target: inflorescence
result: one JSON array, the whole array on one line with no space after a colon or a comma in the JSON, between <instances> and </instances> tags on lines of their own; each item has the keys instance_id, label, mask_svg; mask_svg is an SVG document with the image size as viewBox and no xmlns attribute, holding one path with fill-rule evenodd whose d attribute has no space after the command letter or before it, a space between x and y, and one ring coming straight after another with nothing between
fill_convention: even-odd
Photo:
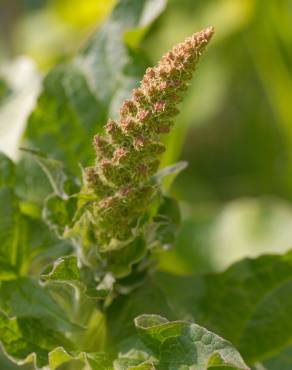
<instances>
[{"instance_id":1,"label":"inflorescence","mask_svg":"<svg viewBox=\"0 0 292 370\"><path fill-rule=\"evenodd\" d=\"M181 94L186 91L201 54L210 40L214 31L213 27L209 27L189 37L163 56L157 67L148 68L139 87L133 90L131 99L124 102L120 110L120 117L118 122L110 119L107 123L103 134L96 135L93 142L96 152L96 161L95 166L86 168L85 173L86 189L95 193L97 199L92 207L94 220L96 224L95 232L99 247L109 244L111 240L125 241L132 236L132 230L137 224L140 217L144 214L157 192L157 186L149 181L159 168L159 156L166 150L161 141L161 135L168 133L172 127L174 117L179 113L177 106L181 99Z\"/></svg>"}]
</instances>

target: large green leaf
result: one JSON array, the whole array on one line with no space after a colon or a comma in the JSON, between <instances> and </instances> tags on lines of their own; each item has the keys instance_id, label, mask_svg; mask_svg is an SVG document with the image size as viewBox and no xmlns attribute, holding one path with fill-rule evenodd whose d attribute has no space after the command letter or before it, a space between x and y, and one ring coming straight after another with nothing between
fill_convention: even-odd
<instances>
[{"instance_id":1,"label":"large green leaf","mask_svg":"<svg viewBox=\"0 0 292 370\"><path fill-rule=\"evenodd\" d=\"M51 263L60 257L68 254L72 252L73 246L70 241L64 240L59 240L56 236L43 221L37 218L23 217L23 221L25 226L22 232L21 246L17 247L19 251L21 251L20 247L22 246L23 263L22 266L22 273L37 276L44 270L49 263Z\"/></svg>"},{"instance_id":2,"label":"large green leaf","mask_svg":"<svg viewBox=\"0 0 292 370\"><path fill-rule=\"evenodd\" d=\"M44 285L40 285L34 280L25 278L3 283L0 287L0 309L2 309L0 320L0 341L4 347L5 351L19 363L32 359L35 353L37 363L40 367L46 365L51 357L49 353L57 347L62 346L67 351L77 353L91 353L80 358L65 356L66 362L68 358L74 362L84 360L93 364L106 363L106 356L90 354L96 351L103 350L105 343L105 335L106 331L104 315L98 310L96 300L85 296L81 290L64 282L49 282ZM98 369L98 365L92 366L93 370Z\"/></svg>"},{"instance_id":3,"label":"large green leaf","mask_svg":"<svg viewBox=\"0 0 292 370\"><path fill-rule=\"evenodd\" d=\"M48 353L59 344L63 345L70 349L74 349L72 345L60 331L57 331L51 328L45 328L39 320L28 318L25 319L9 318L0 312L0 334L1 342L5 350L10 356L14 358L15 362L19 364L28 363L37 363L39 367L46 365L48 361Z\"/></svg>"},{"instance_id":4,"label":"large green leaf","mask_svg":"<svg viewBox=\"0 0 292 370\"><path fill-rule=\"evenodd\" d=\"M92 155L90 146L91 138L93 134L103 122L104 118L96 98L90 90L87 82L81 71L69 65L55 67L47 76L44 81L43 90L35 109L30 117L25 135L27 142L26 146L32 147L36 149L40 149L51 157L64 161L71 168L77 171L79 162L83 161L87 162ZM78 114L79 111L84 114Z\"/></svg>"},{"instance_id":5,"label":"large green leaf","mask_svg":"<svg viewBox=\"0 0 292 370\"><path fill-rule=\"evenodd\" d=\"M15 280L2 282L0 286L0 308L4 311L11 317L15 316L22 319L29 318L37 319L42 321L44 326L51 329L68 331L80 330L80 328L77 324L73 324L66 315L65 313L52 297L49 291L46 287L39 284L36 280L29 278L20 278Z\"/></svg>"},{"instance_id":6,"label":"large green leaf","mask_svg":"<svg viewBox=\"0 0 292 370\"><path fill-rule=\"evenodd\" d=\"M0 247L0 280L8 280L27 273L36 274L42 270L47 263L69 252L72 248L70 242L60 241L55 236L41 220L36 217L31 217L22 213L22 209L25 210L26 205L22 204L17 197L11 187L0 187Z\"/></svg>"},{"instance_id":7,"label":"large green leaf","mask_svg":"<svg viewBox=\"0 0 292 370\"><path fill-rule=\"evenodd\" d=\"M39 165L43 171L46 175L51 185L53 192L60 197L66 198L65 188L65 184L68 178L64 171L64 167L62 162L57 160L47 158L40 153L32 150L22 149L30 154L35 160Z\"/></svg>"},{"instance_id":8,"label":"large green leaf","mask_svg":"<svg viewBox=\"0 0 292 370\"><path fill-rule=\"evenodd\" d=\"M261 361L274 356L291 343L292 335L292 252L282 255L267 255L252 259L246 259L233 265L224 272L200 277L179 277L161 273L157 274L155 281L164 293L177 316L192 318L197 322L231 341L249 363Z\"/></svg>"},{"instance_id":9,"label":"large green leaf","mask_svg":"<svg viewBox=\"0 0 292 370\"><path fill-rule=\"evenodd\" d=\"M221 367L246 370L248 369L240 355L230 342L225 340L213 333L198 325L183 321L178 321L170 322L166 319L157 315L143 315L135 318L135 324L141 339L150 352L149 358L142 356L140 351L136 351L136 359L134 355L133 350L131 350L129 359L133 365L139 365L140 362L142 366L136 369L182 370L186 369L203 370L215 367ZM123 368L127 369L124 365L127 354L115 362L115 369L119 370ZM121 360L122 366L118 365Z\"/></svg>"},{"instance_id":10,"label":"large green leaf","mask_svg":"<svg viewBox=\"0 0 292 370\"><path fill-rule=\"evenodd\" d=\"M292 323L291 319L292 311L292 251L284 255L267 255L252 259L246 259L233 265L224 272L199 276L188 276L184 277L162 273L157 273L146 282L144 286L133 292L128 297L121 297L114 301L108 311L111 337L114 342L134 334L134 327L130 323L135 317L144 313L161 314L178 320L183 319L192 320L230 341L240 352L249 365L272 358L277 359L277 354L291 344Z\"/></svg>"},{"instance_id":11,"label":"large green leaf","mask_svg":"<svg viewBox=\"0 0 292 370\"><path fill-rule=\"evenodd\" d=\"M0 286L0 303L1 315L0 339L6 352L17 360L22 361L35 352L37 363L41 366L48 364L48 353L58 346L62 346L68 351L77 350L90 352L104 348L105 324L103 315L96 307L96 301L87 297L74 286L48 282L46 285L41 285L35 280L27 278L20 278L12 281L2 282Z\"/></svg>"}]
</instances>

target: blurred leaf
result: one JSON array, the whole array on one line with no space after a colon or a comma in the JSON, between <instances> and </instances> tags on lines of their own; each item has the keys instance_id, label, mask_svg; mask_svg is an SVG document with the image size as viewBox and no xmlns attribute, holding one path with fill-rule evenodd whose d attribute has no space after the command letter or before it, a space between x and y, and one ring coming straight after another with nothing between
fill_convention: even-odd
<instances>
[{"instance_id":1,"label":"blurred leaf","mask_svg":"<svg viewBox=\"0 0 292 370\"><path fill-rule=\"evenodd\" d=\"M35 275L49 262L63 254L69 252L72 248L70 242L59 241L41 220L22 214L22 205L11 188L5 187L0 188L0 236L1 240L0 249L0 280L8 280L14 278L19 275L29 272ZM3 170L3 175L6 173Z\"/></svg>"},{"instance_id":2,"label":"blurred leaf","mask_svg":"<svg viewBox=\"0 0 292 370\"><path fill-rule=\"evenodd\" d=\"M55 349L49 353L49 362L50 370L55 370L61 365L71 360L72 360L72 356L71 356L62 348L60 347Z\"/></svg>"},{"instance_id":3,"label":"blurred leaf","mask_svg":"<svg viewBox=\"0 0 292 370\"><path fill-rule=\"evenodd\" d=\"M169 166L163 168L159 171L153 176L153 179L159 183L165 183L167 184L167 188L169 188L174 180L178 174L186 168L188 164L184 161L181 161L176 163Z\"/></svg>"},{"instance_id":4,"label":"blurred leaf","mask_svg":"<svg viewBox=\"0 0 292 370\"><path fill-rule=\"evenodd\" d=\"M144 0L139 3L136 2L135 5L139 11L139 20L135 22L135 27L132 26L128 27L132 29L126 31L124 37L125 43L132 47L137 46L145 34L150 25L157 17L159 15L163 12L166 6L167 0L153 0L147 1ZM125 14L126 18L128 15Z\"/></svg>"},{"instance_id":5,"label":"blurred leaf","mask_svg":"<svg viewBox=\"0 0 292 370\"><path fill-rule=\"evenodd\" d=\"M292 367L292 350L291 346L289 346L272 358L268 360L263 363L263 369L261 370L280 370L278 369L285 370L290 370Z\"/></svg>"},{"instance_id":6,"label":"blurred leaf","mask_svg":"<svg viewBox=\"0 0 292 370\"><path fill-rule=\"evenodd\" d=\"M48 264L53 262L54 260L71 252L73 247L70 241L58 240L57 236L48 227L42 220L26 217L23 219L24 227L22 231L22 241L23 245L22 249L26 252L23 256L23 264L22 273L28 273L35 276L39 276L42 271Z\"/></svg>"},{"instance_id":7,"label":"blurred leaf","mask_svg":"<svg viewBox=\"0 0 292 370\"><path fill-rule=\"evenodd\" d=\"M146 66L144 55L133 50L129 50L124 43L124 39L125 32L132 31L149 26L160 14L166 2L165 0L154 1L150 0L134 1L136 0L124 0L118 2L109 19L104 25L99 32L94 35L77 60L78 66L79 64L91 82L93 88L98 97L108 108L108 116L116 117L122 101L129 96L131 89L137 86ZM127 38L131 38L129 34Z\"/></svg>"},{"instance_id":8,"label":"blurred leaf","mask_svg":"<svg viewBox=\"0 0 292 370\"><path fill-rule=\"evenodd\" d=\"M15 166L13 162L3 153L0 152L0 187L4 186L11 187L14 185L15 179Z\"/></svg>"},{"instance_id":9,"label":"blurred leaf","mask_svg":"<svg viewBox=\"0 0 292 370\"><path fill-rule=\"evenodd\" d=\"M64 162L71 170L78 171L78 164L80 160L88 160L88 157L92 157L90 142L94 132L98 130L98 125L102 125L100 107L95 97L91 91L85 78L81 71L77 67L63 65L55 68L48 74L44 81L43 91L40 97L36 108L30 117L25 135L27 142L26 146L41 150L50 157Z\"/></svg>"},{"instance_id":10,"label":"blurred leaf","mask_svg":"<svg viewBox=\"0 0 292 370\"><path fill-rule=\"evenodd\" d=\"M199 323L228 339L237 347L248 362L252 363L266 359L281 351L291 340L291 316L292 304L290 299L292 287L291 273L292 269L292 252L282 255L270 255L262 256L256 259L246 259L233 265L223 273L213 274L200 277L179 277L159 273L156 277L155 281L162 290L179 317L193 318Z\"/></svg>"},{"instance_id":11,"label":"blurred leaf","mask_svg":"<svg viewBox=\"0 0 292 370\"><path fill-rule=\"evenodd\" d=\"M82 353L78 356L74 357L70 355L62 348L57 348L49 354L49 360L50 370L77 370L76 366L79 366L78 369L95 370L113 370L112 366L112 362L109 356L103 353Z\"/></svg>"},{"instance_id":12,"label":"blurred leaf","mask_svg":"<svg viewBox=\"0 0 292 370\"><path fill-rule=\"evenodd\" d=\"M171 273L175 275L186 275L200 273L200 274L216 270L216 266L214 266L213 255L210 245L210 235L212 235L212 229L216 212L211 208L212 212L202 206L201 211L198 204L197 207L198 212L193 211L194 215L190 218L185 218L180 226L175 242L174 247L166 251L157 252L156 257L158 261L158 270Z\"/></svg>"},{"instance_id":13,"label":"blurred leaf","mask_svg":"<svg viewBox=\"0 0 292 370\"><path fill-rule=\"evenodd\" d=\"M30 364L25 364L19 365L14 362L16 361L12 361L6 354L5 355L2 349L2 346L0 346L0 366L1 370L2 368L6 370L34 370L36 369L34 365L32 363Z\"/></svg>"},{"instance_id":14,"label":"blurred leaf","mask_svg":"<svg viewBox=\"0 0 292 370\"><path fill-rule=\"evenodd\" d=\"M149 279L137 289L132 291L126 295L121 295L116 298L109 307L107 311L109 338L109 345L114 346L133 336L136 332L133 321L136 317L142 314L154 314L166 316L172 320L176 320L177 316L170 305L162 291L152 279Z\"/></svg>"},{"instance_id":15,"label":"blurred leaf","mask_svg":"<svg viewBox=\"0 0 292 370\"><path fill-rule=\"evenodd\" d=\"M273 358L289 345L291 338L291 307L290 292L292 288L291 278L292 252L282 255L268 255L259 257L255 259L246 259L232 266L224 272L194 277L183 277L161 273L157 273L151 278L139 290L133 291L128 297L121 297L113 302L108 312L109 317L111 338L115 341L133 335L133 328L128 322L136 316L145 313L167 314L175 319L183 319L194 320L198 323L229 340L240 352L248 363L252 364Z\"/></svg>"},{"instance_id":16,"label":"blurred leaf","mask_svg":"<svg viewBox=\"0 0 292 370\"><path fill-rule=\"evenodd\" d=\"M73 226L74 220L74 216L77 210L77 199L73 197L66 199L61 198L57 195L53 194L47 198L45 204L43 214L44 219L51 229L55 231L60 238L66 237L66 232L69 231L71 226Z\"/></svg>"},{"instance_id":17,"label":"blurred leaf","mask_svg":"<svg viewBox=\"0 0 292 370\"><path fill-rule=\"evenodd\" d=\"M66 193L65 195L64 187L67 177L64 171L64 167L62 162L57 160L47 158L34 151L27 149L23 148L21 149L25 151L32 155L33 157L40 166L46 175L53 189L55 194L62 198L66 198Z\"/></svg>"},{"instance_id":18,"label":"blurred leaf","mask_svg":"<svg viewBox=\"0 0 292 370\"><path fill-rule=\"evenodd\" d=\"M76 279L72 280L67 279L62 280L57 278L58 279L46 279L45 287L55 301L65 314L68 320L80 329L67 331L67 336L73 344L77 351L88 352L104 351L106 336L107 335L106 320L104 313L99 308L99 303L97 299L98 295L92 296L87 295L86 284L83 280L77 281ZM71 350L66 345L65 350Z\"/></svg>"},{"instance_id":19,"label":"blurred leaf","mask_svg":"<svg viewBox=\"0 0 292 370\"><path fill-rule=\"evenodd\" d=\"M85 266L80 266L76 256L71 255L59 258L52 265L48 265L46 269L41 276L42 281L47 282L58 282L63 285L67 284L73 287L81 294L85 294L89 298L103 298L107 295L105 291L107 287L111 291L114 280L113 278L112 284L105 275L103 282L98 285L98 280L94 274L95 273ZM104 292L97 292L97 284L100 290L104 290Z\"/></svg>"},{"instance_id":20,"label":"blurred leaf","mask_svg":"<svg viewBox=\"0 0 292 370\"><path fill-rule=\"evenodd\" d=\"M93 24L95 25L103 19L110 11L116 1L114 0L86 0L81 2L78 0L51 0L50 2L52 7L58 15L60 17L66 22L76 27L82 28Z\"/></svg>"},{"instance_id":21,"label":"blurred leaf","mask_svg":"<svg viewBox=\"0 0 292 370\"><path fill-rule=\"evenodd\" d=\"M1 342L5 349L9 354L17 359L25 359L23 360L15 361L19 363L19 364L24 363L35 363L35 356L31 355L37 347L34 346L34 343L29 343L24 340L23 335L16 319L8 319L4 314L0 312L0 334Z\"/></svg>"},{"instance_id":22,"label":"blurred leaf","mask_svg":"<svg viewBox=\"0 0 292 370\"><path fill-rule=\"evenodd\" d=\"M11 91L8 84L7 83L1 76L0 79L0 108L1 106L5 100L9 95L11 92Z\"/></svg>"},{"instance_id":23,"label":"blurred leaf","mask_svg":"<svg viewBox=\"0 0 292 370\"><path fill-rule=\"evenodd\" d=\"M47 356L49 351L59 345L63 345L70 350L74 348L71 342L66 337L64 333L80 331L80 326L70 322L65 313L52 297L46 288L39 285L36 281L26 278L20 278L20 279L8 282L2 282L0 289L1 294L0 305L3 311L7 313L11 319L2 314L1 318L2 322L2 332L0 337L6 351L18 360L23 360L32 353L36 353L39 366L45 365L48 361Z\"/></svg>"},{"instance_id":24,"label":"blurred leaf","mask_svg":"<svg viewBox=\"0 0 292 370\"><path fill-rule=\"evenodd\" d=\"M39 320L32 319L28 318L24 319L17 319L15 318L9 319L0 312L0 320L2 321L2 325L0 325L1 337L1 341L6 352L16 360L19 364L36 362L40 366L46 365L48 361L48 352L58 345L62 344L67 346L67 348L72 348L72 346L68 340L63 336L63 333L50 328L45 328Z\"/></svg>"},{"instance_id":25,"label":"blurred leaf","mask_svg":"<svg viewBox=\"0 0 292 370\"><path fill-rule=\"evenodd\" d=\"M21 278L11 281L1 282L0 289L1 294L0 299L0 307L12 317L16 316L19 318L32 318L42 320L45 327L61 331L64 330L70 331L80 330L80 327L70 322L63 311L50 295L47 288L40 285L34 280L30 278Z\"/></svg>"},{"instance_id":26,"label":"blurred leaf","mask_svg":"<svg viewBox=\"0 0 292 370\"><path fill-rule=\"evenodd\" d=\"M250 54L259 77L274 113L277 117L277 123L287 146L290 147L292 140L292 133L290 123L292 119L292 111L290 103L292 96L291 90L292 86L292 78L290 68L291 60L283 49L284 46L279 39L275 28L274 19L279 5L271 3L265 8L266 16L264 20L260 16L262 9L261 4L258 4L256 18L258 21L254 22L250 30L245 35L246 41L250 46ZM282 7L281 27L275 26L284 29L288 26L290 28L290 22L285 24L286 12L289 13L288 4L286 9ZM256 41L254 35L260 33L268 42L269 47L265 47ZM289 173L291 173L291 163L292 159L290 149L287 154L289 157ZM269 73L272 68L276 72Z\"/></svg>"},{"instance_id":27,"label":"blurred leaf","mask_svg":"<svg viewBox=\"0 0 292 370\"><path fill-rule=\"evenodd\" d=\"M161 202L156 214L153 219L154 224L156 229L155 232L154 242L165 248L170 248L175 242L179 226L180 226L181 218L180 209L178 203L175 199L165 196L161 198Z\"/></svg>"},{"instance_id":28,"label":"blurred leaf","mask_svg":"<svg viewBox=\"0 0 292 370\"><path fill-rule=\"evenodd\" d=\"M0 337L7 352L18 360L22 360L32 353L36 353L39 366L47 365L48 361L48 353L55 348L61 346L68 351L79 351L92 352L104 349L106 329L104 315L97 309L96 300L86 296L80 287L65 284L65 281L50 281L44 286L31 279L23 278L10 282L2 283L0 287L0 308L14 319L10 319L3 314L3 333L9 330L11 323L15 326L18 333L14 333L11 340L2 335L0 326ZM105 361L105 356L89 356L93 364ZM13 342L17 337L22 345Z\"/></svg>"},{"instance_id":29,"label":"blurred leaf","mask_svg":"<svg viewBox=\"0 0 292 370\"><path fill-rule=\"evenodd\" d=\"M77 264L77 258L73 256L69 256L67 257L61 258L57 260L54 264L53 268L50 272L50 273L46 275L42 275L42 278L46 280L46 281L50 280L67 281L79 281L80 279L80 271Z\"/></svg>"},{"instance_id":30,"label":"blurred leaf","mask_svg":"<svg viewBox=\"0 0 292 370\"><path fill-rule=\"evenodd\" d=\"M143 315L135 318L135 324L140 337L145 345L153 352L157 360L149 360L148 364L142 360L143 366L136 369L155 369L157 364L157 368L162 369L183 369L190 368L202 370L218 366L219 367L224 366L227 368L248 370L249 369L245 364L240 355L232 344L213 333L198 325L182 321L178 321L170 322L161 316L155 315ZM118 369L122 369L122 367L114 366ZM115 364L119 362L118 359Z\"/></svg>"},{"instance_id":31,"label":"blurred leaf","mask_svg":"<svg viewBox=\"0 0 292 370\"><path fill-rule=\"evenodd\" d=\"M108 261L107 271L110 271L115 276L119 278L123 277L127 275L131 272L132 265L140 261L145 255L147 251L147 246L144 238L141 236L136 238L131 242L119 249L110 251L104 254L104 258Z\"/></svg>"},{"instance_id":32,"label":"blurred leaf","mask_svg":"<svg viewBox=\"0 0 292 370\"><path fill-rule=\"evenodd\" d=\"M6 87L3 93L3 82L2 85L2 96L0 104L0 151L4 152L10 157L17 160L18 154L18 147L20 139L25 127L26 120L32 109L39 91L40 79L35 65L33 61L26 57L20 57L16 59L0 66L0 81L3 75Z\"/></svg>"},{"instance_id":33,"label":"blurred leaf","mask_svg":"<svg viewBox=\"0 0 292 370\"><path fill-rule=\"evenodd\" d=\"M5 188L0 188L0 238L1 242L0 247L0 280L14 277L18 273L22 257L21 248L19 248L19 239L21 236L21 229L20 224L21 224L18 201L11 188L3 187Z\"/></svg>"},{"instance_id":34,"label":"blurred leaf","mask_svg":"<svg viewBox=\"0 0 292 370\"><path fill-rule=\"evenodd\" d=\"M291 204L280 199L275 199L268 197L259 197L253 198L236 199L219 207L213 217L213 223L210 229L209 241L210 249L210 259L217 270L222 270L245 257L256 257L265 253L286 253L291 247L292 230L290 227L292 220L292 209Z\"/></svg>"}]
</instances>

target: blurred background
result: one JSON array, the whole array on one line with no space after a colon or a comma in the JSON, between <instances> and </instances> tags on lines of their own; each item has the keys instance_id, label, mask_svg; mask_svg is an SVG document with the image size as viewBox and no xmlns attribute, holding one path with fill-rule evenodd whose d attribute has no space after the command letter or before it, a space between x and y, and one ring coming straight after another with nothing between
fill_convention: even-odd
<instances>
[{"instance_id":1,"label":"blurred background","mask_svg":"<svg viewBox=\"0 0 292 370\"><path fill-rule=\"evenodd\" d=\"M257 0L169 0L166 10L146 35L142 47L154 63L173 45L208 24L215 25L216 35L201 63L184 103L174 131L166 138L168 149L162 160L164 166L179 160L188 160L188 168L180 174L170 190L182 203L183 223L175 249L169 251L160 258L160 269L181 273L206 272L221 270L233 262L245 256L254 256L267 252L279 253L292 247L292 0L263 1ZM71 57L85 40L106 18L115 4L115 0L0 0L0 149L16 160L16 149L25 125L26 119L33 107L39 92L42 78L52 66Z\"/></svg>"}]
</instances>

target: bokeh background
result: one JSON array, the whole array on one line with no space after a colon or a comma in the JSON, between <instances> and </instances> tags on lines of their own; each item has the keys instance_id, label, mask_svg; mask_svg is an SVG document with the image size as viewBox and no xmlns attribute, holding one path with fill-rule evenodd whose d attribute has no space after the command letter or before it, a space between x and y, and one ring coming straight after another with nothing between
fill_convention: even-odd
<instances>
[{"instance_id":1,"label":"bokeh background","mask_svg":"<svg viewBox=\"0 0 292 370\"><path fill-rule=\"evenodd\" d=\"M160 268L182 274L222 270L240 258L268 252L279 253L292 247L292 0L267 1L261 0L169 0L166 10L146 35L142 47L154 63L173 45L204 26L211 24L216 27L216 35L201 63L187 97L181 107L175 130L167 139L168 149L162 160L164 166L179 160L189 161L188 168L178 176L170 191L182 202L183 223L177 242L176 248L163 254L160 259ZM115 4L113 0L0 0L0 149L17 161L17 148L28 115L32 109L39 92L42 78L52 66L71 57L93 31L100 26Z\"/></svg>"}]
</instances>

